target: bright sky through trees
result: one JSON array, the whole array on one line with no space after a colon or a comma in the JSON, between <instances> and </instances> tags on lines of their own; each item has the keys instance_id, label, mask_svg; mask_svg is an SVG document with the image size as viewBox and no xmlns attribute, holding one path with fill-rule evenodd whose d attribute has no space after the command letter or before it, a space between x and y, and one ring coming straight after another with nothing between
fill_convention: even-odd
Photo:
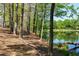
<instances>
[{"instance_id":1,"label":"bright sky through trees","mask_svg":"<svg viewBox=\"0 0 79 59\"><path fill-rule=\"evenodd\" d=\"M60 20L69 19L67 18L69 17L63 16L63 18L58 17L54 17L54 20ZM79 3L72 3L69 5L73 5L75 9L79 7ZM74 18L77 18L76 14L75 16L74 14ZM70 13L71 12L67 13L70 14ZM79 13L79 10L77 10L78 11ZM71 17L69 18L70 19L71 19Z\"/></svg>"}]
</instances>

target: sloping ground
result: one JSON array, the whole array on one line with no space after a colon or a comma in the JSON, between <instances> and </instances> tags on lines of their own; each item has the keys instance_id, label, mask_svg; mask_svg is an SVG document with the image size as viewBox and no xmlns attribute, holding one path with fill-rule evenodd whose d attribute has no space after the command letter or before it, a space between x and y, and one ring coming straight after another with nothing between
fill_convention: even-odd
<instances>
[{"instance_id":1,"label":"sloping ground","mask_svg":"<svg viewBox=\"0 0 79 59\"><path fill-rule=\"evenodd\" d=\"M40 38L36 36L33 34L27 35L22 38L23 39L19 38L19 36L13 34L9 34L9 29L3 28L0 27L0 56L47 56L48 54L48 43L47 42L43 40L44 41L40 41ZM54 51L53 54L55 56L63 56L62 52L61 54L59 50L54 48L53 51Z\"/></svg>"},{"instance_id":2,"label":"sloping ground","mask_svg":"<svg viewBox=\"0 0 79 59\"><path fill-rule=\"evenodd\" d=\"M48 52L48 46L46 41L41 42L39 39L40 38L34 35L35 34L31 34L29 35L23 37L25 38L22 39L17 36L13 34L9 34L5 32L9 32L7 31L9 30L0 28L0 55L5 56L36 56L34 55L42 56L40 55L45 56L46 56Z\"/></svg>"}]
</instances>

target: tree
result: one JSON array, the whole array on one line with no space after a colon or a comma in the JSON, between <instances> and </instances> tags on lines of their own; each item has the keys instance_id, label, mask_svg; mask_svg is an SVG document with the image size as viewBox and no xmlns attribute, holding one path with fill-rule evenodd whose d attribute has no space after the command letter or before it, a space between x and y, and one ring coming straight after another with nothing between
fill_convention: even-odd
<instances>
[{"instance_id":1,"label":"tree","mask_svg":"<svg viewBox=\"0 0 79 59\"><path fill-rule=\"evenodd\" d=\"M3 19L4 17L3 22L3 28L5 28L5 3L3 4L4 6L4 10Z\"/></svg>"},{"instance_id":2,"label":"tree","mask_svg":"<svg viewBox=\"0 0 79 59\"><path fill-rule=\"evenodd\" d=\"M18 28L18 20L19 22L18 17L18 2L16 5L16 19L15 30L16 34L18 34L18 30L17 32Z\"/></svg>"},{"instance_id":3,"label":"tree","mask_svg":"<svg viewBox=\"0 0 79 59\"><path fill-rule=\"evenodd\" d=\"M13 5L15 4L9 4L9 20L10 30L10 34L14 33L13 32L14 26L13 18L14 12L13 13L14 6ZM12 5L12 9L11 7Z\"/></svg>"},{"instance_id":4,"label":"tree","mask_svg":"<svg viewBox=\"0 0 79 59\"><path fill-rule=\"evenodd\" d=\"M30 23L31 17L30 19L31 11L31 4L28 4L28 8L29 6L28 11L28 19L27 30L27 34L30 34Z\"/></svg>"},{"instance_id":5,"label":"tree","mask_svg":"<svg viewBox=\"0 0 79 59\"><path fill-rule=\"evenodd\" d=\"M35 34L38 35L38 26L39 20L38 15L39 17L38 12L39 14L38 9L37 7L36 13L36 17L35 15L36 19L35 26L36 27L35 30ZM37 6L38 7L38 3Z\"/></svg>"},{"instance_id":6,"label":"tree","mask_svg":"<svg viewBox=\"0 0 79 59\"><path fill-rule=\"evenodd\" d=\"M14 4L12 3L13 4L9 4L9 20L10 30L10 34L12 34L14 30L14 20L13 22L14 18Z\"/></svg>"},{"instance_id":7,"label":"tree","mask_svg":"<svg viewBox=\"0 0 79 59\"><path fill-rule=\"evenodd\" d=\"M51 4L50 17L50 33L49 46L49 55L53 55L53 19L54 15L55 3L53 3Z\"/></svg>"},{"instance_id":8,"label":"tree","mask_svg":"<svg viewBox=\"0 0 79 59\"><path fill-rule=\"evenodd\" d=\"M37 6L35 3L34 15L33 24L33 31L35 34L35 18Z\"/></svg>"},{"instance_id":9,"label":"tree","mask_svg":"<svg viewBox=\"0 0 79 59\"><path fill-rule=\"evenodd\" d=\"M13 34L14 30L14 3L12 3L12 9L11 13L12 11L11 16L11 24L12 22L11 29Z\"/></svg>"},{"instance_id":10,"label":"tree","mask_svg":"<svg viewBox=\"0 0 79 59\"><path fill-rule=\"evenodd\" d=\"M41 20L41 29L40 34L40 38L42 41L43 31L44 23L46 12L46 4L43 5L43 9L42 13L43 11L43 16Z\"/></svg>"},{"instance_id":11,"label":"tree","mask_svg":"<svg viewBox=\"0 0 79 59\"><path fill-rule=\"evenodd\" d=\"M24 16L23 18L24 14L24 3L22 3L21 8L22 8L21 13L22 14L21 17L21 29L20 36L22 39L23 35L23 22Z\"/></svg>"}]
</instances>

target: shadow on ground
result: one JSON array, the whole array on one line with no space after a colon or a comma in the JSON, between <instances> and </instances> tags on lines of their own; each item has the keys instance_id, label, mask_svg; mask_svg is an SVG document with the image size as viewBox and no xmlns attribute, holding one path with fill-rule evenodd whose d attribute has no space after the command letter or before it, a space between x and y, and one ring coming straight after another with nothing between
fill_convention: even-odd
<instances>
[{"instance_id":1,"label":"shadow on ground","mask_svg":"<svg viewBox=\"0 0 79 59\"><path fill-rule=\"evenodd\" d=\"M15 55L19 55L28 56L26 55L33 56L37 55L42 56L46 56L48 52L48 48L46 47L38 46L34 47L29 45L20 44L22 45L8 45L7 47L11 48L9 49L14 49L15 53L16 52L18 53Z\"/></svg>"}]
</instances>

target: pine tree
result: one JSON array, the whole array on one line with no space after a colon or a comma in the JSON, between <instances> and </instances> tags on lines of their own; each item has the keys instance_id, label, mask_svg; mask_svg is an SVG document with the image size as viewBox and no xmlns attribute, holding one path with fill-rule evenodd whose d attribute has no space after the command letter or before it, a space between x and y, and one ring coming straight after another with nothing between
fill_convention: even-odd
<instances>
[{"instance_id":1,"label":"pine tree","mask_svg":"<svg viewBox=\"0 0 79 59\"><path fill-rule=\"evenodd\" d=\"M5 28L5 3L3 4L4 8L3 20L3 28Z\"/></svg>"},{"instance_id":2,"label":"pine tree","mask_svg":"<svg viewBox=\"0 0 79 59\"><path fill-rule=\"evenodd\" d=\"M50 33L49 46L49 55L53 55L53 16L54 18L53 14L54 15L55 3L53 3L51 4L50 17Z\"/></svg>"},{"instance_id":3,"label":"pine tree","mask_svg":"<svg viewBox=\"0 0 79 59\"><path fill-rule=\"evenodd\" d=\"M22 8L21 13L22 14L21 17L21 30L20 35L22 39L23 36L23 22L24 16L23 18L24 14L24 3L22 3L21 8Z\"/></svg>"}]
</instances>

